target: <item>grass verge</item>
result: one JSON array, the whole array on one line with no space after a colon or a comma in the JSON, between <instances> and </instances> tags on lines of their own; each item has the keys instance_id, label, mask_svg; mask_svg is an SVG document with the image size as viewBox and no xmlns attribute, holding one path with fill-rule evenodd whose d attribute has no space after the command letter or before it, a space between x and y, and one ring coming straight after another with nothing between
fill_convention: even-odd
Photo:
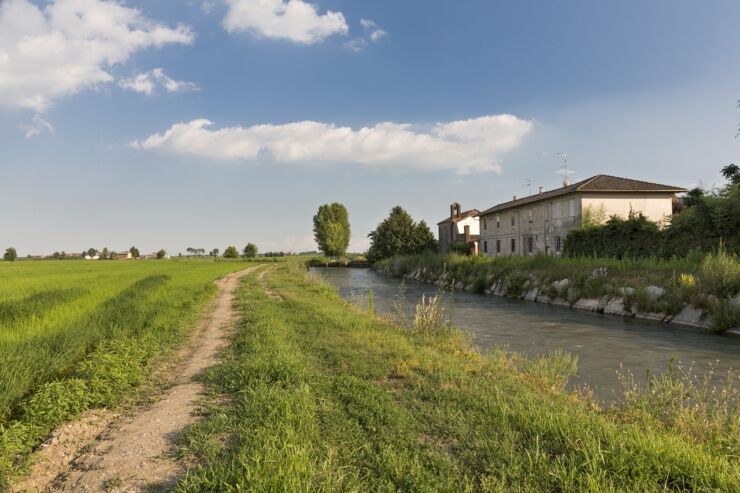
<instances>
[{"instance_id":1,"label":"grass verge","mask_svg":"<svg viewBox=\"0 0 740 493\"><path fill-rule=\"evenodd\" d=\"M528 361L498 350L484 355L475 350L467 338L455 330L409 330L351 307L327 286L306 276L300 265L288 263L271 270L266 279L271 289L279 292L284 301L270 299L252 276L245 281L238 300L245 316L222 364L210 370L205 377L214 396L207 418L190 428L181 441L182 453L201 464L180 481L175 491L708 491L740 491L739 423L736 407L711 419L727 419L716 435L680 424L696 413L696 422L707 417L680 396L667 400L674 406L680 401L686 412L675 411L668 420L657 408L658 402L634 396L618 408L603 411L590 400L563 391L563 385L575 362L563 353ZM665 398L674 386L655 381L652 391Z\"/></svg>"}]
</instances>

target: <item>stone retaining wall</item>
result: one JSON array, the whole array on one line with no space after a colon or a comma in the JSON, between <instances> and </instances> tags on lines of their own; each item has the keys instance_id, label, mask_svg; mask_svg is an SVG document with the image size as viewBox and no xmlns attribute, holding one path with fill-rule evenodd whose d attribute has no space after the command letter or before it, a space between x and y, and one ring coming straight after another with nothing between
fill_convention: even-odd
<instances>
[{"instance_id":1,"label":"stone retaining wall","mask_svg":"<svg viewBox=\"0 0 740 493\"><path fill-rule=\"evenodd\" d=\"M552 283L554 290L565 295L552 298L547 294L540 292L540 288L534 287L521 292L509 289L509 284L506 279L499 280L489 279L488 287L484 290L485 294L515 298L585 311L598 313L613 317L626 318L633 318L663 323L678 326L708 330L711 325L711 318L705 310L687 304L678 314L672 316L665 313L641 312L634 307L625 307L624 297L635 293L633 288L622 288L620 296L604 296L600 298L577 298L573 290L568 288L568 278ZM473 291L472 285L467 285L462 281L456 281L448 278L446 273L438 274L426 268L420 268L405 276L421 282L433 284L446 289ZM657 286L648 286L645 290L649 296L660 299L666 291ZM730 329L725 334L740 335L740 329ZM391 274L387 269L377 268L380 273ZM528 285L539 285L538 281L532 278ZM732 302L740 303L740 296Z\"/></svg>"}]
</instances>

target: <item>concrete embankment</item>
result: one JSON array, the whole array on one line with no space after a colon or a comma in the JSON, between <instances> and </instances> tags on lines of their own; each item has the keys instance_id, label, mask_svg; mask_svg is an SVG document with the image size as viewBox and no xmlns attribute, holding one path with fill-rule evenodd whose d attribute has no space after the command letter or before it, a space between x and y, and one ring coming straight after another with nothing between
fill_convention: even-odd
<instances>
[{"instance_id":1,"label":"concrete embankment","mask_svg":"<svg viewBox=\"0 0 740 493\"><path fill-rule=\"evenodd\" d=\"M604 294L598 297L589 297L573 286L569 279L562 279L550 282L541 281L535 274L518 274L497 278L490 274L486 279L482 291L486 295L502 296L578 310L597 313L612 317L632 318L709 331L714 331L712 316L707 308L685 303L680 307L672 306L673 312L662 311L657 307L666 306L667 294L665 288L651 285L640 289L625 286L613 289L610 294ZM437 285L444 289L464 290L471 292L481 292L481 287L472 281L454 279L450 273L445 271L439 272L427 267L420 267L402 276L418 281ZM376 270L386 274L393 274L387 265L376 265ZM740 310L740 295L728 301L730 305ZM726 334L740 336L740 328L732 328L723 332ZM640 309L640 305L648 307L656 307L655 311ZM595 271L592 276L603 275Z\"/></svg>"}]
</instances>

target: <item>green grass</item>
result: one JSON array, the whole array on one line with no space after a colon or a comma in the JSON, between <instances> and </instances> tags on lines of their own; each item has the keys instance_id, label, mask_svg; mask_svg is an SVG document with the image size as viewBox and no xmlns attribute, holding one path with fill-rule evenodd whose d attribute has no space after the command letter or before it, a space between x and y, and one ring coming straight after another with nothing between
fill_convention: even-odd
<instances>
[{"instance_id":1,"label":"green grass","mask_svg":"<svg viewBox=\"0 0 740 493\"><path fill-rule=\"evenodd\" d=\"M206 373L212 399L206 419L191 427L181 441L181 454L201 464L180 480L176 491L502 491L740 491L737 395L731 393L699 412L694 394L673 396L673 380L655 380L647 393L635 389L622 406L603 411L593 401L564 391L564 382L575 369L575 360L562 353L530 360L500 351L481 355L461 333L451 330L406 329L352 307L326 286L306 275L294 262L271 270L265 281L286 300L282 302L267 297L253 276L245 280L238 302L245 316L222 364ZM710 418L727 420L710 433L698 423Z\"/></svg>"},{"instance_id":2,"label":"green grass","mask_svg":"<svg viewBox=\"0 0 740 493\"><path fill-rule=\"evenodd\" d=\"M151 370L150 363L167 350L186 340L188 331L200 315L205 304L215 291L212 281L226 273L245 268L245 264L227 262L150 260L146 261L63 261L0 263L0 411L0 487L22 465L25 455L48 434L50 430L88 408L113 405L146 380Z\"/></svg>"}]
</instances>

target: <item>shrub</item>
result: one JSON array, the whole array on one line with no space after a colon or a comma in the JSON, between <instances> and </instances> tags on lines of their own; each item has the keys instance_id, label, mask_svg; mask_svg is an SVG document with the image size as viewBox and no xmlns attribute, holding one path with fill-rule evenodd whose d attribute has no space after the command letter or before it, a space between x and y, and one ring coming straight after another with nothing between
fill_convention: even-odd
<instances>
[{"instance_id":1,"label":"shrub","mask_svg":"<svg viewBox=\"0 0 740 493\"><path fill-rule=\"evenodd\" d=\"M717 332L723 332L726 330L736 327L740 327L740 307L736 306L732 301L725 299L717 299L709 303L709 312L711 316L711 323L710 330Z\"/></svg>"},{"instance_id":2,"label":"shrub","mask_svg":"<svg viewBox=\"0 0 740 493\"><path fill-rule=\"evenodd\" d=\"M728 252L721 244L717 251L709 253L705 258L702 264L701 275L703 284L706 292L721 298L727 298L736 295L740 290L740 260L736 254Z\"/></svg>"}]
</instances>

